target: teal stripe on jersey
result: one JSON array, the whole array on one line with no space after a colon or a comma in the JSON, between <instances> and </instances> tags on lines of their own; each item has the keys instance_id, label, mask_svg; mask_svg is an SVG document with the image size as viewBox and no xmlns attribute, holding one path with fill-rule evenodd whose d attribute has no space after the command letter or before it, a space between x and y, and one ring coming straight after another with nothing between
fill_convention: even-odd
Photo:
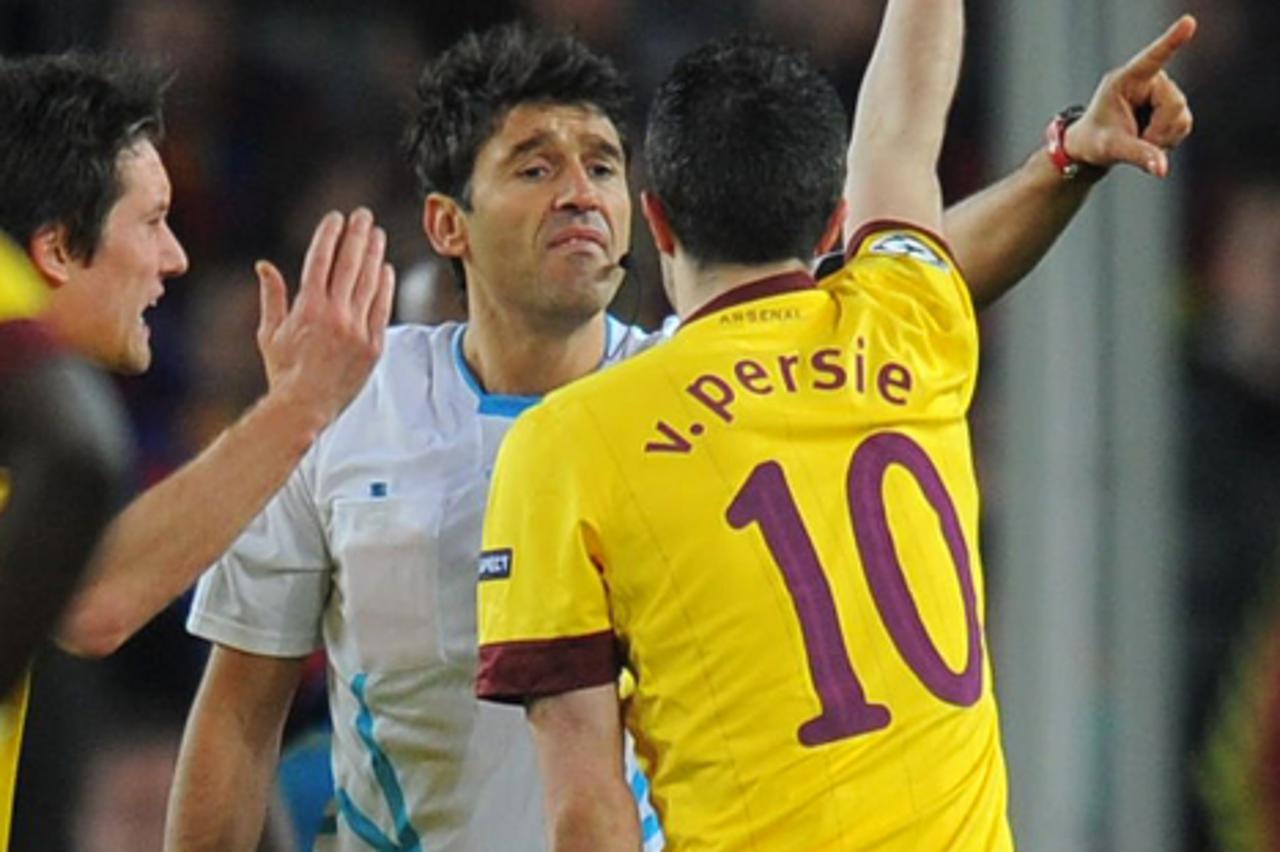
<instances>
[{"instance_id":1,"label":"teal stripe on jersey","mask_svg":"<svg viewBox=\"0 0 1280 852\"><path fill-rule=\"evenodd\" d=\"M337 795L340 811L343 817L355 834L370 847L378 852L401 852L399 848L356 806L344 789L338 788Z\"/></svg>"},{"instance_id":2,"label":"teal stripe on jersey","mask_svg":"<svg viewBox=\"0 0 1280 852\"><path fill-rule=\"evenodd\" d=\"M644 852L660 852L665 846L665 840L657 814L649 799L649 782L643 773L637 766L630 771L629 786L636 803L641 825L641 829Z\"/></svg>"},{"instance_id":3,"label":"teal stripe on jersey","mask_svg":"<svg viewBox=\"0 0 1280 852\"><path fill-rule=\"evenodd\" d=\"M458 328L453 339L452 346L455 365L459 374L477 399L477 412L482 415L513 419L530 407L541 401L541 396L533 396L490 394L483 387L467 363L463 354L462 342L466 329L465 324Z\"/></svg>"},{"instance_id":4,"label":"teal stripe on jersey","mask_svg":"<svg viewBox=\"0 0 1280 852\"><path fill-rule=\"evenodd\" d=\"M538 395L517 395L491 394L486 391L467 363L463 354L463 340L466 330L466 324L461 324L453 337L452 348L455 365L464 382L477 398L477 412L482 415L514 419L526 410L540 402L542 397ZM606 313L605 342L598 368L616 359L629 327Z\"/></svg>"},{"instance_id":5,"label":"teal stripe on jersey","mask_svg":"<svg viewBox=\"0 0 1280 852\"><path fill-rule=\"evenodd\" d=\"M380 852L387 849L391 852L422 852L421 839L409 820L402 790L391 762L376 740L373 730L373 716L365 697L367 673L358 673L352 681L351 688L359 706L356 722L356 730L369 752L374 773L396 826L397 838L394 842L381 832L377 827L355 804L344 789L337 790L341 812L356 833L367 843Z\"/></svg>"}]
</instances>

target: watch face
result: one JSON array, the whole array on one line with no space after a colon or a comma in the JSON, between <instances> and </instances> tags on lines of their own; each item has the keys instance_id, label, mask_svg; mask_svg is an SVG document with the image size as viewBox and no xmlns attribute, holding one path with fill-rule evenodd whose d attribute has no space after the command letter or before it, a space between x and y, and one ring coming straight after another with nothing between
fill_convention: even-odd
<instances>
[{"instance_id":1,"label":"watch face","mask_svg":"<svg viewBox=\"0 0 1280 852\"><path fill-rule=\"evenodd\" d=\"M1080 105L1073 105L1059 112L1056 117L1068 125L1074 122L1082 117L1086 110L1084 106Z\"/></svg>"}]
</instances>

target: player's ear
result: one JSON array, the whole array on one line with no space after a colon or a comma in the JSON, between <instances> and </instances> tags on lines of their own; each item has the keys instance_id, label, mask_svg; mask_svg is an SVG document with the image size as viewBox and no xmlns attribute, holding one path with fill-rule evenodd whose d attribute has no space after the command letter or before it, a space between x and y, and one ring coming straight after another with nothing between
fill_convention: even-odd
<instances>
[{"instance_id":1,"label":"player's ear","mask_svg":"<svg viewBox=\"0 0 1280 852\"><path fill-rule=\"evenodd\" d=\"M846 199L840 198L824 230L823 234L816 247L815 256L819 256L838 249L843 227L848 215L848 205Z\"/></svg>"},{"instance_id":2,"label":"player's ear","mask_svg":"<svg viewBox=\"0 0 1280 852\"><path fill-rule=\"evenodd\" d=\"M468 244L467 224L465 214L458 202L451 197L440 193L431 193L424 202L422 224L424 232L435 251L441 256L451 258L460 258L465 254Z\"/></svg>"},{"instance_id":3,"label":"player's ear","mask_svg":"<svg viewBox=\"0 0 1280 852\"><path fill-rule=\"evenodd\" d=\"M65 226L56 224L49 224L41 227L31 236L27 248L32 263L52 288L57 288L67 283L71 273L72 256L67 245L67 232Z\"/></svg>"},{"instance_id":4,"label":"player's ear","mask_svg":"<svg viewBox=\"0 0 1280 852\"><path fill-rule=\"evenodd\" d=\"M656 248L662 255L675 255L675 237L670 225L665 209L660 200L650 192L642 190L641 197L642 212L646 220Z\"/></svg>"}]
</instances>

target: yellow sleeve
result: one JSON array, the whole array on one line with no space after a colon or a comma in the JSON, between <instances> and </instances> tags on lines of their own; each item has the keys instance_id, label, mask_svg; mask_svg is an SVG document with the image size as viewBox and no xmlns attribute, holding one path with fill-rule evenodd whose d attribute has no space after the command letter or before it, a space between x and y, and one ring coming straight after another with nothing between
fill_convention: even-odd
<instances>
[{"instance_id":1,"label":"yellow sleeve","mask_svg":"<svg viewBox=\"0 0 1280 852\"><path fill-rule=\"evenodd\" d=\"M479 565L477 596L480 664L477 679L477 694L484 699L513 702L616 681L620 662L611 621L607 590L602 576L588 463L573 463L565 451L565 440L581 440L582 432L570 425L562 407L557 418L545 403L521 416L503 442L492 478Z\"/></svg>"},{"instance_id":2,"label":"yellow sleeve","mask_svg":"<svg viewBox=\"0 0 1280 852\"><path fill-rule=\"evenodd\" d=\"M935 234L906 223L887 221L869 223L857 232L847 248L848 261L842 270L824 281L821 286L845 290L870 304L898 329L898 346L918 364L929 369L936 384L964 384L964 405L970 400L977 373L979 340L976 316L969 289L945 242Z\"/></svg>"},{"instance_id":3,"label":"yellow sleeve","mask_svg":"<svg viewBox=\"0 0 1280 852\"><path fill-rule=\"evenodd\" d=\"M47 293L43 284L29 264L24 254L6 238L0 236L0 322L18 319L29 319L37 316L42 312Z\"/></svg>"}]
</instances>

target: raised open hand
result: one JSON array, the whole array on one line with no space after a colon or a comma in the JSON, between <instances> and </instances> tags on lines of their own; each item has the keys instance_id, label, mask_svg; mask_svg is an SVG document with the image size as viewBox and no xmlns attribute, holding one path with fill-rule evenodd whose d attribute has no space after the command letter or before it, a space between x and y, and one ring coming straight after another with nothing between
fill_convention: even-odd
<instances>
[{"instance_id":1,"label":"raised open hand","mask_svg":"<svg viewBox=\"0 0 1280 852\"><path fill-rule=\"evenodd\" d=\"M261 288L261 317L256 337L266 369L270 393L279 395L315 415L318 425L327 425L360 390L379 357L392 306L395 276L393 268L385 262L386 236L368 209L359 208L347 218L336 212L328 213L317 226L304 261L299 289L292 306L288 306L285 280L275 265L263 259L255 265Z\"/></svg>"}]
</instances>

